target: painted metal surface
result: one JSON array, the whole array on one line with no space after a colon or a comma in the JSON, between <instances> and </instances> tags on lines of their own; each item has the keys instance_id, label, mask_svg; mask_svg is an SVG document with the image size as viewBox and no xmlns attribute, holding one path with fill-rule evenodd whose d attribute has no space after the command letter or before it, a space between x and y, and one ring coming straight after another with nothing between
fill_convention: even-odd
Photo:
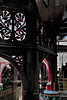
<instances>
[{"instance_id":1,"label":"painted metal surface","mask_svg":"<svg viewBox=\"0 0 67 100\"><path fill-rule=\"evenodd\" d=\"M53 77L52 70L50 62L45 59L43 61L44 65L45 63L48 71L48 81L47 86L47 90L54 90Z\"/></svg>"},{"instance_id":2,"label":"painted metal surface","mask_svg":"<svg viewBox=\"0 0 67 100\"><path fill-rule=\"evenodd\" d=\"M7 61L8 62L0 62L0 84L1 82L1 75L3 71L4 68L9 64L11 63ZM4 64L2 67L1 64Z\"/></svg>"},{"instance_id":3,"label":"painted metal surface","mask_svg":"<svg viewBox=\"0 0 67 100\"><path fill-rule=\"evenodd\" d=\"M35 0L38 8L39 12L42 22L46 22L50 20L55 20L59 18L59 20L62 20L62 18L64 14L65 9L67 2L67 0ZM46 5L46 1L47 3L47 8ZM44 2L45 2L45 3L44 4Z\"/></svg>"}]
</instances>

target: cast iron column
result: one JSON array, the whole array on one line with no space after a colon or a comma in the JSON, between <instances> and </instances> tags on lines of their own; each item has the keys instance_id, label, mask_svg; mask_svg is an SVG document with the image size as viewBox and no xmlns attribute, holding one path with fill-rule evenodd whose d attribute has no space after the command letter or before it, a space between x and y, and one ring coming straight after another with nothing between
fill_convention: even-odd
<instances>
[{"instance_id":1,"label":"cast iron column","mask_svg":"<svg viewBox=\"0 0 67 100\"><path fill-rule=\"evenodd\" d=\"M36 73L39 73L35 70L37 70L37 52L36 48L37 42L36 27L36 9L33 8L30 10L29 11L27 14L27 19L26 17L27 21L27 38L26 36L27 40L27 47L28 45L27 52L27 66L26 70L27 72L26 73L28 84L27 96L27 100L35 100L35 97L34 99L36 90L38 93L38 83L36 86L36 79L38 82L38 78L36 77L38 77Z\"/></svg>"}]
</instances>

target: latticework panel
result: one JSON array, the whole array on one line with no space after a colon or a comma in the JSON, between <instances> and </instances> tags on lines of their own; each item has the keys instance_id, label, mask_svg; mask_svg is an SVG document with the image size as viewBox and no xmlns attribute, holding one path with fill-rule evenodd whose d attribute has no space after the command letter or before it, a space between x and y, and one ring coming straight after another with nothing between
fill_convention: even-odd
<instances>
[{"instance_id":1,"label":"latticework panel","mask_svg":"<svg viewBox=\"0 0 67 100\"><path fill-rule=\"evenodd\" d=\"M18 56L14 55L12 56L11 56L14 60L14 62L15 60L17 64L21 67L22 67L23 70L23 56L21 55Z\"/></svg>"},{"instance_id":2,"label":"latticework panel","mask_svg":"<svg viewBox=\"0 0 67 100\"><path fill-rule=\"evenodd\" d=\"M1 15L0 18L0 38L4 40L8 40L15 41L13 40L21 41L25 40L26 34L26 22L24 14L23 14L19 12L19 13L12 11L8 11L4 10L3 13L2 17Z\"/></svg>"}]
</instances>

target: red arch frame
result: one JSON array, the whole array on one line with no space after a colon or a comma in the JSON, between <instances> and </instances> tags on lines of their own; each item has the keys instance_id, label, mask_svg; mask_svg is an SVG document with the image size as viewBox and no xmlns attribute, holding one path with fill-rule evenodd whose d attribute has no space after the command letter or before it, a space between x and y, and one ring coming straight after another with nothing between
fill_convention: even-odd
<instances>
[{"instance_id":1,"label":"red arch frame","mask_svg":"<svg viewBox=\"0 0 67 100\"><path fill-rule=\"evenodd\" d=\"M42 63L43 61L44 65L45 63L48 71L48 82L51 82L50 86L47 86L47 90L54 90L53 79L53 77L51 65L49 61L45 59L43 59Z\"/></svg>"},{"instance_id":2,"label":"red arch frame","mask_svg":"<svg viewBox=\"0 0 67 100\"><path fill-rule=\"evenodd\" d=\"M3 71L6 66L10 64L10 62L6 62L2 70L1 71L1 75Z\"/></svg>"}]
</instances>

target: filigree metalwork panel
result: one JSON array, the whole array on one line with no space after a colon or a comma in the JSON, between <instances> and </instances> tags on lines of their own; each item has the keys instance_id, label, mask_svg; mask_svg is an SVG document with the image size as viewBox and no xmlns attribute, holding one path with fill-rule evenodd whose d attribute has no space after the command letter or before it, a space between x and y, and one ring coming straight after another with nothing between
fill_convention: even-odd
<instances>
[{"instance_id":1,"label":"filigree metalwork panel","mask_svg":"<svg viewBox=\"0 0 67 100\"><path fill-rule=\"evenodd\" d=\"M12 56L11 56L14 60L14 62L15 60L17 64L21 67L22 67L23 70L23 56L21 55L18 56L14 55Z\"/></svg>"},{"instance_id":2,"label":"filigree metalwork panel","mask_svg":"<svg viewBox=\"0 0 67 100\"><path fill-rule=\"evenodd\" d=\"M11 13L7 11L3 11L3 15L1 16L0 17L0 38L4 40L9 40L11 38L12 28L12 24Z\"/></svg>"},{"instance_id":3,"label":"filigree metalwork panel","mask_svg":"<svg viewBox=\"0 0 67 100\"><path fill-rule=\"evenodd\" d=\"M44 28L46 27L38 18L36 22L37 24L37 28L36 26L37 32L37 45L38 45L51 49L53 49L53 46L50 35L49 34L49 28L47 27L48 28Z\"/></svg>"},{"instance_id":4,"label":"filigree metalwork panel","mask_svg":"<svg viewBox=\"0 0 67 100\"><path fill-rule=\"evenodd\" d=\"M26 25L25 16L21 13L16 13L15 18L15 19L14 23L15 21L14 26L15 36L16 40L21 41L25 39L26 33Z\"/></svg>"},{"instance_id":5,"label":"filigree metalwork panel","mask_svg":"<svg viewBox=\"0 0 67 100\"><path fill-rule=\"evenodd\" d=\"M12 41L16 40L17 41L21 41L25 40L26 34L26 22L24 14L20 13L21 12L17 13L13 11L5 11L4 9L3 14L4 15L0 16L0 39L7 40L11 40Z\"/></svg>"}]
</instances>

